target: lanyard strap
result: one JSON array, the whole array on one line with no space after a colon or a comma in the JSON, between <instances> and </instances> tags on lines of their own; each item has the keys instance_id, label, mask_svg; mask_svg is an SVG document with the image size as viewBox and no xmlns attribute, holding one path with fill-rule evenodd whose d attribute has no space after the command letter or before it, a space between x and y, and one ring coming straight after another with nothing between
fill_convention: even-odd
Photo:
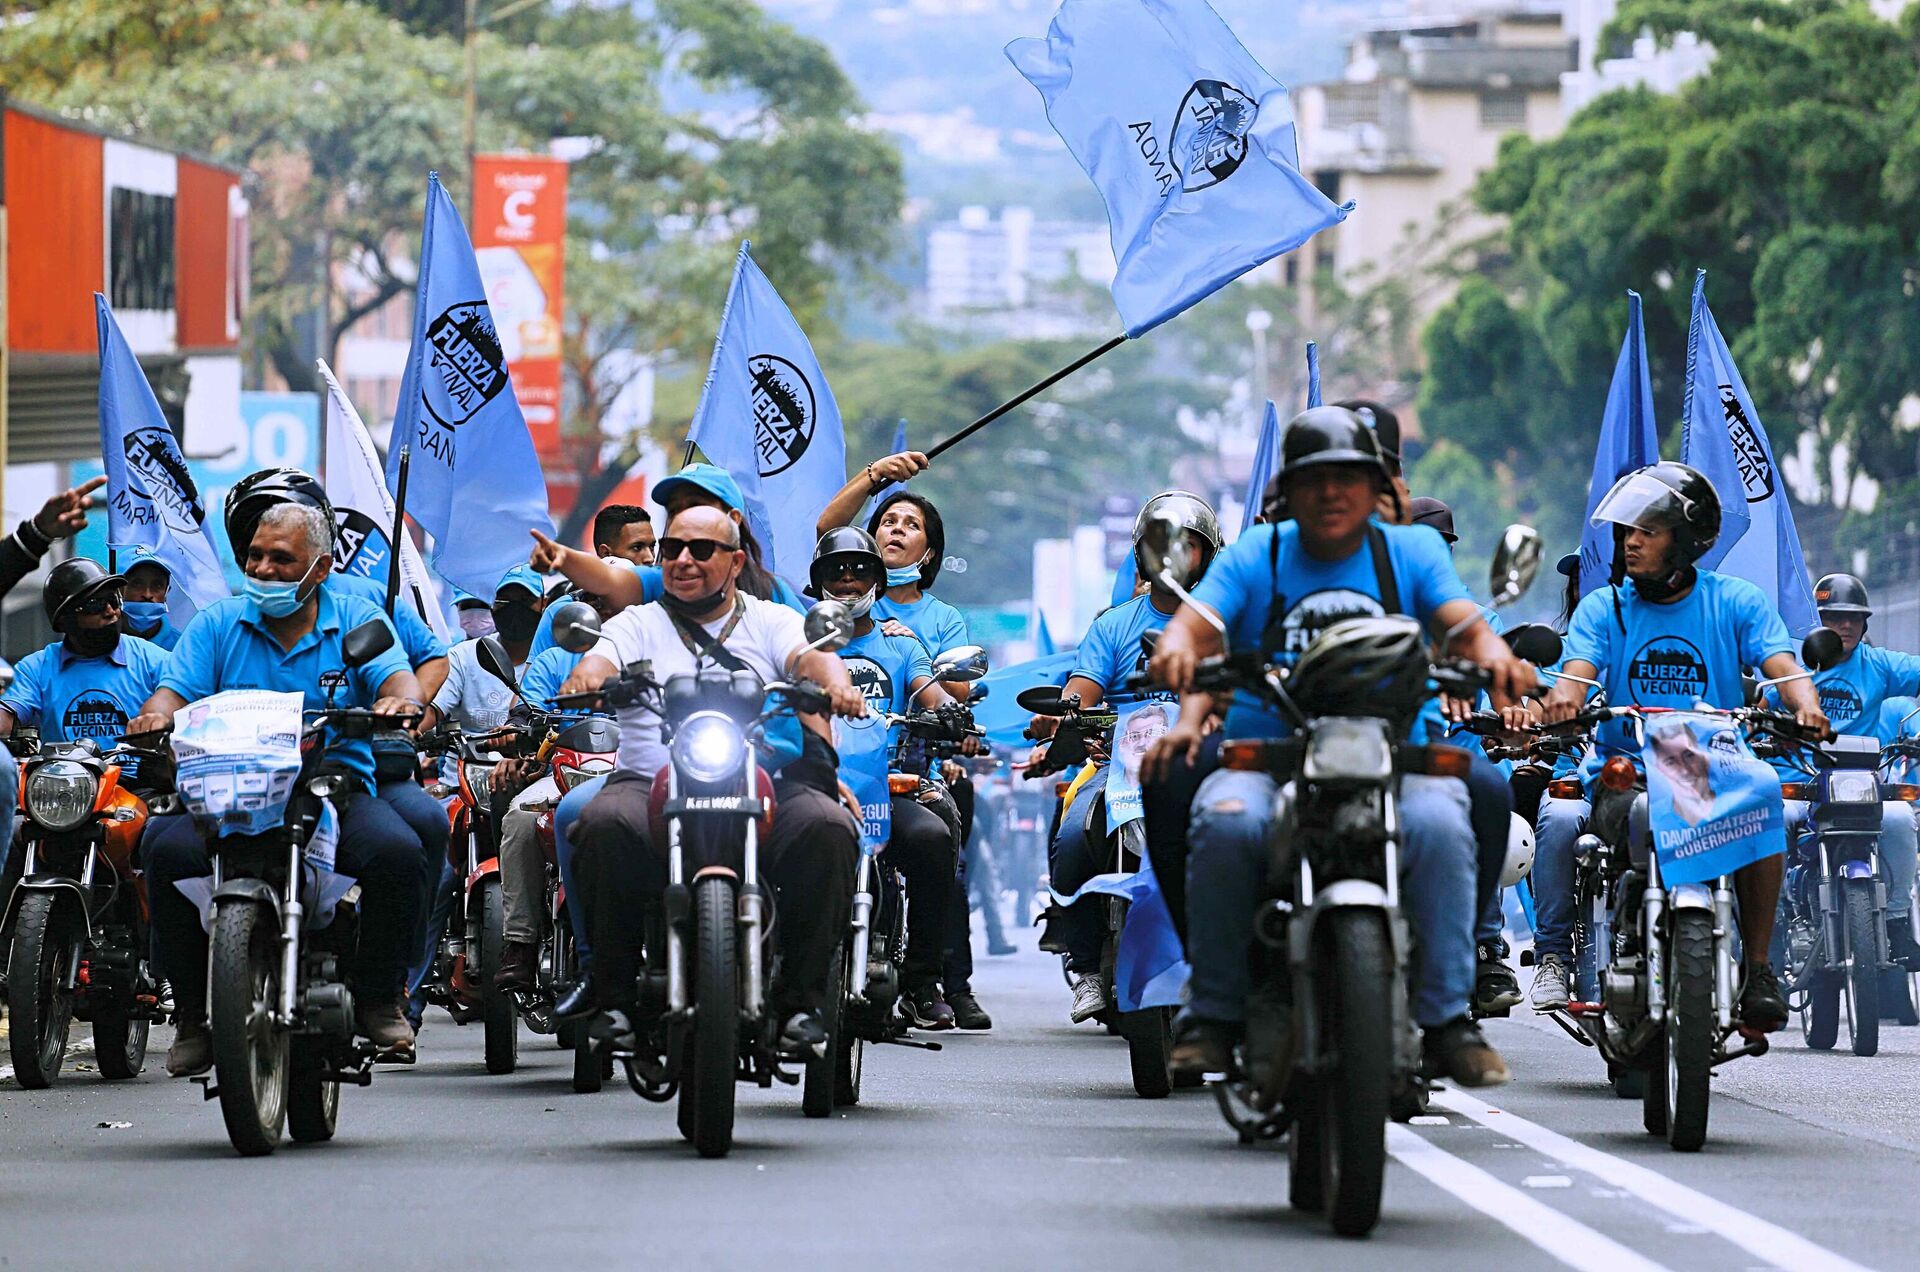
<instances>
[{"instance_id":1,"label":"lanyard strap","mask_svg":"<svg viewBox=\"0 0 1920 1272\"><path fill-rule=\"evenodd\" d=\"M730 672L738 672L747 669L746 664L736 655L724 647L724 643L733 633L743 619L746 607L744 596L736 591L735 605L730 617L717 635L711 635L701 626L668 609L668 616L684 646L694 657L697 665L703 655Z\"/></svg>"}]
</instances>

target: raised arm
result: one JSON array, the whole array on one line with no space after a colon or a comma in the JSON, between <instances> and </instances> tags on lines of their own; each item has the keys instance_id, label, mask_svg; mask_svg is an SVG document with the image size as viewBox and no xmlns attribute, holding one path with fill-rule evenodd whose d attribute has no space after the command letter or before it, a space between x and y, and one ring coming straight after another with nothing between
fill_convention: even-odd
<instances>
[{"instance_id":1,"label":"raised arm","mask_svg":"<svg viewBox=\"0 0 1920 1272\"><path fill-rule=\"evenodd\" d=\"M907 481L929 467L930 461L924 453L909 451L883 457L869 462L831 499L819 518L815 530L816 536L853 522L868 499L891 483Z\"/></svg>"},{"instance_id":2,"label":"raised arm","mask_svg":"<svg viewBox=\"0 0 1920 1272\"><path fill-rule=\"evenodd\" d=\"M541 572L559 572L575 585L597 596L604 597L621 607L639 604L644 600L641 578L637 571L620 566L615 566L592 554L560 544L536 529L529 531L536 543L529 562Z\"/></svg>"}]
</instances>

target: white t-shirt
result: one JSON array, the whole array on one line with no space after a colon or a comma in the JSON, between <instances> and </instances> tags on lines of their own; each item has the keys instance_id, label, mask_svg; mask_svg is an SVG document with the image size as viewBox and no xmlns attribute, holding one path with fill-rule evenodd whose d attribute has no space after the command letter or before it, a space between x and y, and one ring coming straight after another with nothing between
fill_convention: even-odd
<instances>
[{"instance_id":1,"label":"white t-shirt","mask_svg":"<svg viewBox=\"0 0 1920 1272\"><path fill-rule=\"evenodd\" d=\"M468 639L455 644L448 652L448 675L433 699L433 706L443 717L454 720L462 729L473 732L495 729L505 723L515 700L512 690L481 667L477 659L478 639ZM516 678L524 676L525 662L515 667Z\"/></svg>"},{"instance_id":2,"label":"white t-shirt","mask_svg":"<svg viewBox=\"0 0 1920 1272\"><path fill-rule=\"evenodd\" d=\"M590 652L618 667L643 659L652 661L654 679L662 684L675 675L692 674L711 659L695 660L662 604L655 602L626 609L603 625L602 638ZM766 683L785 679L791 661L807 647L802 616L790 607L743 595L745 610L733 631L722 644ZM651 707L634 707L621 710L619 768L651 776L668 762L668 750L662 739L662 719ZM732 617L731 610L718 621L703 625L708 635L717 637Z\"/></svg>"}]
</instances>

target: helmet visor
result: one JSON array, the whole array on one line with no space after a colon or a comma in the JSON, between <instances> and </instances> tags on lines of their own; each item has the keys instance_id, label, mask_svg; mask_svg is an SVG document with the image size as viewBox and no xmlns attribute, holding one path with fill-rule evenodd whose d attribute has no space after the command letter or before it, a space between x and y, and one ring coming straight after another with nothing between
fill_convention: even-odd
<instances>
[{"instance_id":1,"label":"helmet visor","mask_svg":"<svg viewBox=\"0 0 1920 1272\"><path fill-rule=\"evenodd\" d=\"M1664 483L1644 472L1635 472L1620 478L1598 505L1591 519L1593 525L1613 524L1650 531L1677 527L1687 522L1695 511L1695 504Z\"/></svg>"}]
</instances>

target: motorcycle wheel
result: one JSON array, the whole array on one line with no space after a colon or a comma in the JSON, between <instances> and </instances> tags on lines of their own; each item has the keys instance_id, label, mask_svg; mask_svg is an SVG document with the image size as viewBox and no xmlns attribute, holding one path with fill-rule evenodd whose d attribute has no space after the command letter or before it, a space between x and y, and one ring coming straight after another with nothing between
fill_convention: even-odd
<instances>
[{"instance_id":1,"label":"motorcycle wheel","mask_svg":"<svg viewBox=\"0 0 1920 1272\"><path fill-rule=\"evenodd\" d=\"M807 1118L826 1118L833 1108L841 1036L846 1030L845 976L848 953L844 945L836 953L831 965L825 999L829 1006L826 1016L828 1038L821 1054L811 1058L805 1064L802 1108Z\"/></svg>"},{"instance_id":2,"label":"motorcycle wheel","mask_svg":"<svg viewBox=\"0 0 1920 1272\"><path fill-rule=\"evenodd\" d=\"M138 1076L144 1069L151 1021L144 1016L132 1018L117 1010L96 1015L93 1025L97 1066L102 1077L108 1079L128 1079Z\"/></svg>"},{"instance_id":3,"label":"motorcycle wheel","mask_svg":"<svg viewBox=\"0 0 1920 1272\"><path fill-rule=\"evenodd\" d=\"M1325 1208L1325 1120L1323 1110L1325 1102L1324 1083L1310 1078L1311 1092L1290 1103L1288 1110L1294 1119L1288 1139L1289 1203L1293 1209L1307 1213L1321 1213ZM1243 1134L1243 1142L1250 1142Z\"/></svg>"},{"instance_id":4,"label":"motorcycle wheel","mask_svg":"<svg viewBox=\"0 0 1920 1272\"><path fill-rule=\"evenodd\" d=\"M322 1077L323 1064L317 1043L310 1039L304 1039L291 1049L287 1112L288 1133L293 1141L300 1143L328 1142L335 1135L340 1098L340 1085Z\"/></svg>"},{"instance_id":5,"label":"motorcycle wheel","mask_svg":"<svg viewBox=\"0 0 1920 1272\"><path fill-rule=\"evenodd\" d=\"M851 1107L860 1104L865 1041L857 1032L843 1028L839 1039L835 1065L834 1100L836 1106Z\"/></svg>"},{"instance_id":6,"label":"motorcycle wheel","mask_svg":"<svg viewBox=\"0 0 1920 1272\"><path fill-rule=\"evenodd\" d=\"M1325 1001L1328 1034L1340 1061L1324 1087L1323 1175L1327 1218L1334 1231L1343 1236L1365 1236L1378 1222L1386 1158L1386 1131L1390 1110L1394 1048L1390 996L1395 980L1390 944L1379 916L1363 910L1337 911L1327 917L1330 929L1327 969L1332 973Z\"/></svg>"},{"instance_id":7,"label":"motorcycle wheel","mask_svg":"<svg viewBox=\"0 0 1920 1272\"><path fill-rule=\"evenodd\" d=\"M223 1118L231 1142L242 1156L267 1155L277 1147L286 1117L289 1070L289 1037L273 1020L279 997L280 962L279 935L265 918L272 913L253 901L230 901L216 911L211 942L209 1015L216 1079Z\"/></svg>"},{"instance_id":8,"label":"motorcycle wheel","mask_svg":"<svg viewBox=\"0 0 1920 1272\"><path fill-rule=\"evenodd\" d=\"M1623 1100L1646 1099L1647 1070L1622 1065L1608 1064L1608 1076L1610 1085L1615 1097Z\"/></svg>"},{"instance_id":9,"label":"motorcycle wheel","mask_svg":"<svg viewBox=\"0 0 1920 1272\"><path fill-rule=\"evenodd\" d=\"M1165 1098L1172 1089L1170 1058L1172 1043L1172 1011L1166 1008L1148 1008L1132 1012L1116 1013L1120 1032L1127 1042L1134 1090L1139 1097L1150 1099Z\"/></svg>"},{"instance_id":10,"label":"motorcycle wheel","mask_svg":"<svg viewBox=\"0 0 1920 1272\"><path fill-rule=\"evenodd\" d=\"M1905 967L1896 966L1883 972L1881 987L1882 1019L1900 1026L1912 1026L1920 1023L1920 1012L1916 1012L1910 975Z\"/></svg>"},{"instance_id":11,"label":"motorcycle wheel","mask_svg":"<svg viewBox=\"0 0 1920 1272\"><path fill-rule=\"evenodd\" d=\"M570 1088L576 1093L594 1093L603 1089L604 1080L600 1060L586 1026L580 1022L562 1022L556 1033L563 1047L571 1051L573 1063Z\"/></svg>"},{"instance_id":12,"label":"motorcycle wheel","mask_svg":"<svg viewBox=\"0 0 1920 1272\"><path fill-rule=\"evenodd\" d=\"M1804 1041L1811 1050L1831 1050L1837 1042L1841 988L1837 973L1817 972L1808 992L1807 1004L1801 1013L1801 1024Z\"/></svg>"},{"instance_id":13,"label":"motorcycle wheel","mask_svg":"<svg viewBox=\"0 0 1920 1272\"><path fill-rule=\"evenodd\" d=\"M494 974L502 964L504 943L504 900L502 884L497 876L484 879L480 885L481 940L480 977L481 1012L484 1028L484 1063L488 1074L505 1074L513 1072L517 1066L518 1034L519 1023L517 1006L510 992L494 988Z\"/></svg>"},{"instance_id":14,"label":"motorcycle wheel","mask_svg":"<svg viewBox=\"0 0 1920 1272\"><path fill-rule=\"evenodd\" d=\"M695 1141L698 1113L697 1078L694 1066L695 1049L692 1036L687 1036L682 1051L680 1093L676 1113L677 1128L684 1139L690 1143Z\"/></svg>"},{"instance_id":15,"label":"motorcycle wheel","mask_svg":"<svg viewBox=\"0 0 1920 1272\"><path fill-rule=\"evenodd\" d=\"M1688 909L1674 914L1670 950L1669 1001L1666 1022L1665 1062L1660 1079L1665 1105L1667 1142L1675 1151L1696 1152L1705 1142L1709 1116L1711 1068L1717 1029L1714 1002L1715 981L1712 916Z\"/></svg>"},{"instance_id":16,"label":"motorcycle wheel","mask_svg":"<svg viewBox=\"0 0 1920 1272\"><path fill-rule=\"evenodd\" d=\"M7 992L10 1027L8 1045L16 1079L26 1089L45 1089L57 1079L64 1062L73 1011L73 991L66 985L72 974L73 942L66 910L55 892L32 891L23 896L17 912L8 966Z\"/></svg>"},{"instance_id":17,"label":"motorcycle wheel","mask_svg":"<svg viewBox=\"0 0 1920 1272\"><path fill-rule=\"evenodd\" d=\"M735 1083L739 1052L738 967L736 951L736 907L733 887L725 878L708 878L698 883L694 906L696 941L694 961L696 994L692 1068L696 1104L693 1140L700 1157L723 1157L730 1151L735 1117Z\"/></svg>"},{"instance_id":18,"label":"motorcycle wheel","mask_svg":"<svg viewBox=\"0 0 1920 1272\"><path fill-rule=\"evenodd\" d=\"M1869 879L1848 880L1844 897L1846 937L1850 958L1848 978L1850 1031L1853 1055L1866 1057L1875 1055L1878 1051L1880 1011L1880 981L1878 958L1880 920L1873 903L1873 881Z\"/></svg>"}]
</instances>

